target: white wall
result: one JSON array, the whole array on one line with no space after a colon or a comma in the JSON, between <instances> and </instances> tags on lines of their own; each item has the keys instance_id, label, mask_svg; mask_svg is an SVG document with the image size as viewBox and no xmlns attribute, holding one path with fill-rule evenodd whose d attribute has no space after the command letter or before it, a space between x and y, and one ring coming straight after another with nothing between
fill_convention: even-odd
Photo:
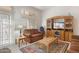
<instances>
[{"instance_id":1,"label":"white wall","mask_svg":"<svg viewBox=\"0 0 79 59\"><path fill-rule=\"evenodd\" d=\"M78 6L74 7L76 6L72 7L71 6L67 7L66 6L64 7L65 6L62 7L58 6L60 7L56 6L58 7L51 7L50 9L46 10L42 13L42 25L46 27L46 21L49 17L58 16L63 16L70 15L74 16L73 25L73 29L74 35L79 35L79 7Z\"/></svg>"}]
</instances>

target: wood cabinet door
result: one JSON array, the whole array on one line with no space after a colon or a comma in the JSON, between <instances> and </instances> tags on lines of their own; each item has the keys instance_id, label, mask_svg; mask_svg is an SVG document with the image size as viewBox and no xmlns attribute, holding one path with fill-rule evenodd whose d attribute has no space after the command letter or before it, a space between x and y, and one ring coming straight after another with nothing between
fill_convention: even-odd
<instances>
[{"instance_id":1,"label":"wood cabinet door","mask_svg":"<svg viewBox=\"0 0 79 59\"><path fill-rule=\"evenodd\" d=\"M65 41L68 41L69 39L69 32L67 31L65 31Z\"/></svg>"},{"instance_id":2,"label":"wood cabinet door","mask_svg":"<svg viewBox=\"0 0 79 59\"><path fill-rule=\"evenodd\" d=\"M47 37L48 37L52 36L53 32L52 34L52 30L47 30L47 35L46 33Z\"/></svg>"},{"instance_id":3,"label":"wood cabinet door","mask_svg":"<svg viewBox=\"0 0 79 59\"><path fill-rule=\"evenodd\" d=\"M64 30L61 30L60 35L61 36L61 40L65 41L64 40L65 38L64 37L64 33L65 35Z\"/></svg>"},{"instance_id":4,"label":"wood cabinet door","mask_svg":"<svg viewBox=\"0 0 79 59\"><path fill-rule=\"evenodd\" d=\"M65 41L69 41L70 42L72 38L72 32L70 31L66 31L65 34Z\"/></svg>"},{"instance_id":5,"label":"wood cabinet door","mask_svg":"<svg viewBox=\"0 0 79 59\"><path fill-rule=\"evenodd\" d=\"M69 35L69 41L73 40L72 39L73 32L70 32Z\"/></svg>"}]
</instances>

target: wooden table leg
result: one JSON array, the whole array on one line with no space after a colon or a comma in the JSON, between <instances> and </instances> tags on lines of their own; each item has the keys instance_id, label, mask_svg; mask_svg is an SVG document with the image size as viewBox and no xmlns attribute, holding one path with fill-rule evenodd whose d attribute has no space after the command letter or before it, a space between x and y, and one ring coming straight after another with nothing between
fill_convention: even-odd
<instances>
[{"instance_id":1,"label":"wooden table leg","mask_svg":"<svg viewBox=\"0 0 79 59\"><path fill-rule=\"evenodd\" d=\"M17 44L17 39L15 39L15 44Z\"/></svg>"},{"instance_id":2,"label":"wooden table leg","mask_svg":"<svg viewBox=\"0 0 79 59\"><path fill-rule=\"evenodd\" d=\"M23 40L22 38L22 42L23 44Z\"/></svg>"},{"instance_id":3,"label":"wooden table leg","mask_svg":"<svg viewBox=\"0 0 79 59\"><path fill-rule=\"evenodd\" d=\"M20 38L18 43L19 45L18 46L20 47Z\"/></svg>"},{"instance_id":4,"label":"wooden table leg","mask_svg":"<svg viewBox=\"0 0 79 59\"><path fill-rule=\"evenodd\" d=\"M47 46L47 54L49 52L49 48Z\"/></svg>"}]
</instances>

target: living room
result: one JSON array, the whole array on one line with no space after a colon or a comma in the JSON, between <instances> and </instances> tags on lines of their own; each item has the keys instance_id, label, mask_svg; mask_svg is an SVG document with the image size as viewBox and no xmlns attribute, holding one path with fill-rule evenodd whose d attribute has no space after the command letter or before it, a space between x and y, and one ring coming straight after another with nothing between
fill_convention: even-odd
<instances>
[{"instance_id":1,"label":"living room","mask_svg":"<svg viewBox=\"0 0 79 59\"><path fill-rule=\"evenodd\" d=\"M5 7L5 6L2 6L0 7L0 21L2 22L0 24L1 27L0 28L2 29L0 31L1 33L0 33L0 38L2 38L0 42L0 47L1 49L0 49L1 51L0 52L4 53L3 52L9 51L7 53L11 52L10 53L78 53L79 52L79 48L78 48L79 46L78 46L79 44L78 44L79 42L78 42L79 40L78 40L79 39L79 36L78 36L79 35L79 31L78 30L79 29L79 23L78 22L79 21L78 19L79 19L78 15L79 15L78 10L79 10L79 7L76 7L76 6L73 7L73 6L72 7L71 6L7 6ZM65 22L66 20L71 20L72 24L69 26L72 27L71 31L70 29L68 29L66 30L66 29L64 29L65 28L65 23L67 23ZM60 34L59 36L56 36L51 34L55 34L55 32L58 32ZM61 36L61 38L60 38L60 35L65 35L66 34L71 36L66 36L66 37L65 36L62 38L62 36ZM56 23L54 24L54 22L52 22L51 20L55 21ZM64 32L62 32L63 34L60 34L61 33L61 31L64 31ZM56 31L52 32L52 30L56 30ZM58 23L58 25L55 24ZM72 39L75 39L75 40L72 40ZM57 22L55 20L57 20ZM58 20L60 20L59 22ZM70 39L69 41L68 39ZM74 47L74 48L71 48ZM60 21L62 21L60 22ZM59 26L59 25L61 25ZM54 28L56 28L54 29ZM66 32L68 32L66 33ZM63 38L65 38L63 39ZM66 45L66 44L68 44ZM51 48L51 47L53 47ZM40 48L38 49L38 48ZM64 20L63 20L64 19ZM68 21L69 22L69 21ZM54 25L55 25L55 26ZM4 27L3 26L4 26ZM57 28L58 27L58 28ZM59 27L60 27L60 28ZM59 28L59 29L58 28ZM60 32L60 33L59 32ZM25 35L25 36L24 36ZM67 37L68 37L68 38ZM61 39L62 38L62 39ZM66 39L67 38L67 39ZM37 46L38 45L38 46ZM43 51L44 50L44 51ZM51 50L51 51L50 51Z\"/></svg>"}]
</instances>

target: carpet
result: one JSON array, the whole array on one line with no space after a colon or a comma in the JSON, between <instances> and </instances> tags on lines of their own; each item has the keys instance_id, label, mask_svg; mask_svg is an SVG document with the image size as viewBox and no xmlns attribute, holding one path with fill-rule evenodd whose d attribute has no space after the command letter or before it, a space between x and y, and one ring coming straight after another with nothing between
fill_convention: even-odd
<instances>
[{"instance_id":1,"label":"carpet","mask_svg":"<svg viewBox=\"0 0 79 59\"><path fill-rule=\"evenodd\" d=\"M66 53L67 51L67 49L69 45L69 43L61 42L63 43L53 44L50 50L50 53Z\"/></svg>"},{"instance_id":2,"label":"carpet","mask_svg":"<svg viewBox=\"0 0 79 59\"><path fill-rule=\"evenodd\" d=\"M2 48L1 50L0 48L0 53L11 53L11 50L8 48Z\"/></svg>"},{"instance_id":3,"label":"carpet","mask_svg":"<svg viewBox=\"0 0 79 59\"><path fill-rule=\"evenodd\" d=\"M46 48L43 44L42 47L38 47L41 45L37 43L37 42L32 44L31 44L27 46L20 49L23 53L47 53ZM67 49L69 45L69 44L65 42L63 42L56 44L57 43L52 43L51 46L49 53L66 53Z\"/></svg>"}]
</instances>

